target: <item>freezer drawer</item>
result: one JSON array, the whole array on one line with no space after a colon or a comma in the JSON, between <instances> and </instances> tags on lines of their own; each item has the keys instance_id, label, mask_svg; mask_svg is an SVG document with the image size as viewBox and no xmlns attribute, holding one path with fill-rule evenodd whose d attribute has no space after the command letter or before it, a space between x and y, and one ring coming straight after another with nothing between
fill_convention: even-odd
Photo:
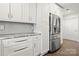
<instances>
[{"instance_id":1,"label":"freezer drawer","mask_svg":"<svg viewBox=\"0 0 79 59\"><path fill-rule=\"evenodd\" d=\"M56 50L60 48L61 44L60 43L60 38L56 38L56 39L50 41L50 52L56 51Z\"/></svg>"}]
</instances>

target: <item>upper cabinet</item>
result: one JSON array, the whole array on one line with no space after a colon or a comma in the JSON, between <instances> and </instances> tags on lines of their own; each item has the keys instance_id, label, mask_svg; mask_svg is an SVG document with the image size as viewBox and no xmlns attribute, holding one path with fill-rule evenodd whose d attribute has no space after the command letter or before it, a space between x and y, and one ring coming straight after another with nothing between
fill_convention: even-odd
<instances>
[{"instance_id":1,"label":"upper cabinet","mask_svg":"<svg viewBox=\"0 0 79 59\"><path fill-rule=\"evenodd\" d=\"M18 23L18 21L21 22L23 20L21 19L22 15L21 17L22 12L21 3L11 3L10 6L11 12L10 10L11 16L11 20L17 21Z\"/></svg>"},{"instance_id":2,"label":"upper cabinet","mask_svg":"<svg viewBox=\"0 0 79 59\"><path fill-rule=\"evenodd\" d=\"M31 23L36 23L36 3L23 3L22 6L22 19L23 19L27 20L25 21Z\"/></svg>"},{"instance_id":3,"label":"upper cabinet","mask_svg":"<svg viewBox=\"0 0 79 59\"><path fill-rule=\"evenodd\" d=\"M22 22L21 16L22 10L21 12L22 7L21 9L21 4L19 3L3 3L1 4L0 5L0 20L3 21L18 22Z\"/></svg>"},{"instance_id":4,"label":"upper cabinet","mask_svg":"<svg viewBox=\"0 0 79 59\"><path fill-rule=\"evenodd\" d=\"M22 6L22 19L26 21L24 22L29 22L29 3L23 3Z\"/></svg>"},{"instance_id":5,"label":"upper cabinet","mask_svg":"<svg viewBox=\"0 0 79 59\"><path fill-rule=\"evenodd\" d=\"M48 4L50 5L50 9L49 7L51 13L55 14L56 15L61 16L62 13L63 15L62 11L63 13L63 9L57 5L53 3Z\"/></svg>"},{"instance_id":6,"label":"upper cabinet","mask_svg":"<svg viewBox=\"0 0 79 59\"><path fill-rule=\"evenodd\" d=\"M37 10L36 3L30 3L29 6L29 18L30 22L36 23L36 14Z\"/></svg>"},{"instance_id":7,"label":"upper cabinet","mask_svg":"<svg viewBox=\"0 0 79 59\"><path fill-rule=\"evenodd\" d=\"M8 19L9 15L9 4L7 3L0 3L0 20Z\"/></svg>"},{"instance_id":8,"label":"upper cabinet","mask_svg":"<svg viewBox=\"0 0 79 59\"><path fill-rule=\"evenodd\" d=\"M4 3L0 4L0 20L4 21L17 22L30 23L36 23L36 3Z\"/></svg>"}]
</instances>

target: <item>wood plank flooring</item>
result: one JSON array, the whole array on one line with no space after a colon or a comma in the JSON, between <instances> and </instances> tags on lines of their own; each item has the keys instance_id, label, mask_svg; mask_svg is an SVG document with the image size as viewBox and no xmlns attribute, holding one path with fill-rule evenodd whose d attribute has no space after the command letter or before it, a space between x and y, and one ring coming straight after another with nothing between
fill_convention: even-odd
<instances>
[{"instance_id":1,"label":"wood plank flooring","mask_svg":"<svg viewBox=\"0 0 79 59\"><path fill-rule=\"evenodd\" d=\"M66 39L65 38L62 46L58 51L57 51L53 53L47 53L46 56L79 56L79 42L74 41Z\"/></svg>"}]
</instances>

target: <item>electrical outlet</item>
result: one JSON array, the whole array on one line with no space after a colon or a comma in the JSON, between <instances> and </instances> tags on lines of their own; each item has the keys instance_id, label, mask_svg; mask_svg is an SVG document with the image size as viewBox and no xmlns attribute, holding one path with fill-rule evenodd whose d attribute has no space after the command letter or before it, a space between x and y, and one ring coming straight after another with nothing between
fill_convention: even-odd
<instances>
[{"instance_id":1,"label":"electrical outlet","mask_svg":"<svg viewBox=\"0 0 79 59\"><path fill-rule=\"evenodd\" d=\"M4 25L0 25L0 31L4 31L5 30L5 26Z\"/></svg>"}]
</instances>

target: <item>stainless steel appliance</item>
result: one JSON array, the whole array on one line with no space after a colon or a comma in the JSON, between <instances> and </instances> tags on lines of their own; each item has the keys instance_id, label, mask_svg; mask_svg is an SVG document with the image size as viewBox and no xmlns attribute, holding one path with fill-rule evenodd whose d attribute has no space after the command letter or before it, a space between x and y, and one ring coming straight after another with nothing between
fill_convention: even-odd
<instances>
[{"instance_id":1,"label":"stainless steel appliance","mask_svg":"<svg viewBox=\"0 0 79 59\"><path fill-rule=\"evenodd\" d=\"M60 34L61 30L60 32L60 26L61 22L60 21L60 17L54 14L50 13L49 14L49 51L51 52L55 51L60 48Z\"/></svg>"}]
</instances>

